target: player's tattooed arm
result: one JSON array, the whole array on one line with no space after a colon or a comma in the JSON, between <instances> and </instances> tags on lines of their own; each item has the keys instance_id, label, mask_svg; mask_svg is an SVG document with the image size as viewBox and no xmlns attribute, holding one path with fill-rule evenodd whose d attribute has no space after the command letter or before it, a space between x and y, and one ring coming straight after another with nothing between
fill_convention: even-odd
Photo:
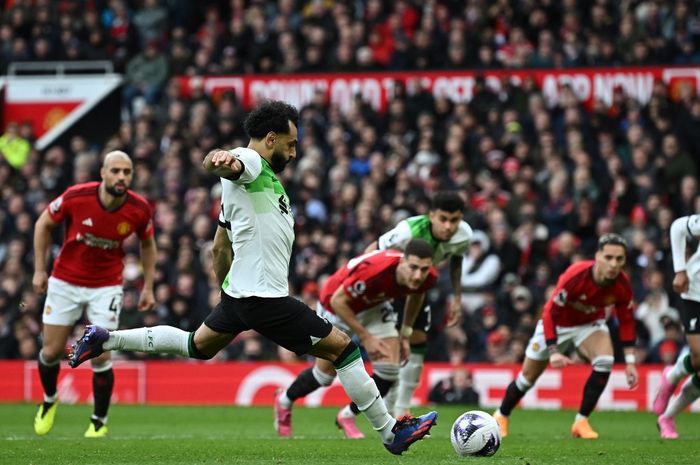
<instances>
[{"instance_id":1,"label":"player's tattooed arm","mask_svg":"<svg viewBox=\"0 0 700 465\"><path fill-rule=\"evenodd\" d=\"M242 161L230 152L222 149L214 149L206 156L203 162L203 166L205 170L220 177L232 180L238 179L244 171L244 165Z\"/></svg>"}]
</instances>

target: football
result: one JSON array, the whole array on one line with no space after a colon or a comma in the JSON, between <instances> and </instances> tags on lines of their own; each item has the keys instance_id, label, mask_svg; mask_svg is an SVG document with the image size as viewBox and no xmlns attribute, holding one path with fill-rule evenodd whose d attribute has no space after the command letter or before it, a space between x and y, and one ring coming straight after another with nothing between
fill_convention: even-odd
<instances>
[{"instance_id":1,"label":"football","mask_svg":"<svg viewBox=\"0 0 700 465\"><path fill-rule=\"evenodd\" d=\"M489 414L485 412L477 410L472 410L464 413L457 418L452 426L451 435L451 442L457 454L461 456L493 456L499 448L501 441L500 431L496 420Z\"/></svg>"}]
</instances>

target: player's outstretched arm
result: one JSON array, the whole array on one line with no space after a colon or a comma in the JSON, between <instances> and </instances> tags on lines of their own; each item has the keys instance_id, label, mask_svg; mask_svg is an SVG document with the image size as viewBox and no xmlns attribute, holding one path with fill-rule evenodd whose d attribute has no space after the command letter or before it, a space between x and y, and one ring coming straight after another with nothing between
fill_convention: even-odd
<instances>
[{"instance_id":1,"label":"player's outstretched arm","mask_svg":"<svg viewBox=\"0 0 700 465\"><path fill-rule=\"evenodd\" d=\"M57 224L50 217L48 211L44 210L35 224L33 243L34 247L34 273L32 283L35 292L42 294L46 293L48 284L47 261L47 256L51 241L51 231Z\"/></svg>"},{"instance_id":2,"label":"player's outstretched arm","mask_svg":"<svg viewBox=\"0 0 700 465\"><path fill-rule=\"evenodd\" d=\"M203 166L205 170L220 177L232 180L238 179L243 172L244 166L240 160L230 152L222 149L214 149L206 156L203 162Z\"/></svg>"},{"instance_id":3,"label":"player's outstretched arm","mask_svg":"<svg viewBox=\"0 0 700 465\"><path fill-rule=\"evenodd\" d=\"M222 285L225 280L230 268L232 260L232 252L231 243L225 228L218 226L214 237L212 251L214 271L219 285Z\"/></svg>"},{"instance_id":4,"label":"player's outstretched arm","mask_svg":"<svg viewBox=\"0 0 700 465\"><path fill-rule=\"evenodd\" d=\"M140 246L141 260L143 268L144 280L143 288L139 297L138 310L143 311L151 310L155 305L155 300L153 288L154 284L156 257L156 242L153 236L141 241Z\"/></svg>"}]
</instances>

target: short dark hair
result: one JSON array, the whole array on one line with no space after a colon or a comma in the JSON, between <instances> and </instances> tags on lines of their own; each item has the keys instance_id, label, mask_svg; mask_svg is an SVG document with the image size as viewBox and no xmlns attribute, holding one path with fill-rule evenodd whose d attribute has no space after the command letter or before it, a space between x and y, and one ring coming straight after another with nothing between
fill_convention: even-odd
<instances>
[{"instance_id":1,"label":"short dark hair","mask_svg":"<svg viewBox=\"0 0 700 465\"><path fill-rule=\"evenodd\" d=\"M457 191L439 191L432 197L431 210L442 210L448 212L463 212L465 208L465 203L463 199Z\"/></svg>"},{"instance_id":2,"label":"short dark hair","mask_svg":"<svg viewBox=\"0 0 700 465\"><path fill-rule=\"evenodd\" d=\"M599 238L597 248L598 251L602 250L607 245L615 245L622 246L627 254L628 245L626 240L620 235L616 233L606 233Z\"/></svg>"},{"instance_id":3,"label":"short dark hair","mask_svg":"<svg viewBox=\"0 0 700 465\"><path fill-rule=\"evenodd\" d=\"M281 101L277 101L267 100L255 107L248 115L244 123L244 128L250 138L257 139L262 139L270 132L285 134L289 133L289 120L296 126L298 122L299 116L297 109L291 105Z\"/></svg>"},{"instance_id":4,"label":"short dark hair","mask_svg":"<svg viewBox=\"0 0 700 465\"><path fill-rule=\"evenodd\" d=\"M416 256L421 259L428 258L432 258L433 254L433 247L426 241L422 239L413 239L408 242L404 250L404 257L412 256Z\"/></svg>"}]
</instances>

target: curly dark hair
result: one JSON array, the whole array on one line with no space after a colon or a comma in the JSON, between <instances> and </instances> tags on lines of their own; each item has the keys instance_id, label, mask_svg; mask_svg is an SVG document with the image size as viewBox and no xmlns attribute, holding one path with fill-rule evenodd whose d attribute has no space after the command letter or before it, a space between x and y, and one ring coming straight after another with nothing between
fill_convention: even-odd
<instances>
[{"instance_id":1,"label":"curly dark hair","mask_svg":"<svg viewBox=\"0 0 700 465\"><path fill-rule=\"evenodd\" d=\"M464 201L457 191L438 191L433 197L431 204L431 210L442 210L451 213L464 211L465 207L465 203Z\"/></svg>"},{"instance_id":2,"label":"curly dark hair","mask_svg":"<svg viewBox=\"0 0 700 465\"><path fill-rule=\"evenodd\" d=\"M261 139L271 132L283 134L289 133L289 127L288 122L290 121L296 126L298 122L299 115L297 109L291 105L281 101L264 101L254 108L247 117L244 123L244 128L250 138L257 139Z\"/></svg>"}]
</instances>

